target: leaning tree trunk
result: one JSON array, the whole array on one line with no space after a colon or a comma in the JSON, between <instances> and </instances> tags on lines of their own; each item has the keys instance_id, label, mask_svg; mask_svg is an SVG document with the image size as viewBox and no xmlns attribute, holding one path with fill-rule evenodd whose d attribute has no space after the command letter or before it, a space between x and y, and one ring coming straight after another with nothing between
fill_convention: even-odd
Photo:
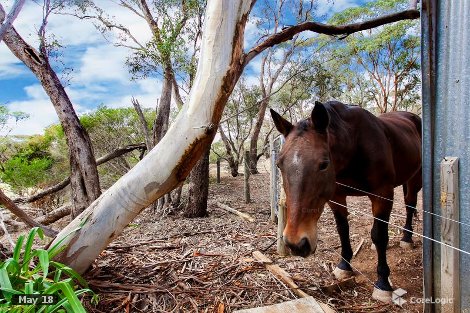
<instances>
[{"instance_id":1,"label":"leaning tree trunk","mask_svg":"<svg viewBox=\"0 0 470 313\"><path fill-rule=\"evenodd\" d=\"M63 129L69 149L71 174L71 184L73 199L73 208L72 213L73 217L77 216L95 200L98 198L101 192L99 182L99 177L90 139L86 131L81 125L71 102L64 88L56 74L50 65L47 55L38 52L33 47L26 43L12 26L3 37L4 41L13 54L19 59L36 75L50 99L56 111ZM5 13L0 10L0 15Z\"/></svg>"},{"instance_id":2,"label":"leaning tree trunk","mask_svg":"<svg viewBox=\"0 0 470 313\"><path fill-rule=\"evenodd\" d=\"M261 102L260 105L258 114L256 122L253 131L250 141L250 155L249 162L250 170L251 174L258 174L257 165L258 159L257 155L258 153L257 146L260 132L262 127L267 106L269 102L269 98Z\"/></svg>"},{"instance_id":3,"label":"leaning tree trunk","mask_svg":"<svg viewBox=\"0 0 470 313\"><path fill-rule=\"evenodd\" d=\"M238 162L238 157L237 159L234 157L232 149L228 139L223 130L219 125L219 132L223 143L226 149L227 157L226 159L230 168L232 177L237 177L239 173L238 172L238 167L239 163Z\"/></svg>"},{"instance_id":4,"label":"leaning tree trunk","mask_svg":"<svg viewBox=\"0 0 470 313\"><path fill-rule=\"evenodd\" d=\"M190 218L199 217L203 217L207 216L207 203L208 199L209 179L209 165L210 147L203 155L201 159L199 160L191 171L189 187L189 197L188 202L183 215Z\"/></svg>"},{"instance_id":5,"label":"leaning tree trunk","mask_svg":"<svg viewBox=\"0 0 470 313\"><path fill-rule=\"evenodd\" d=\"M51 245L58 243L65 248L57 255L56 259L83 273L107 245L111 241L118 236L140 211L184 181L191 169L207 149L215 136L224 107L245 65L242 59L243 53L243 34L248 14L251 8L252 0L208 0L200 57L197 73L189 99L166 134L149 154L132 168L127 174L122 177L88 208L61 231Z\"/></svg>"}]
</instances>

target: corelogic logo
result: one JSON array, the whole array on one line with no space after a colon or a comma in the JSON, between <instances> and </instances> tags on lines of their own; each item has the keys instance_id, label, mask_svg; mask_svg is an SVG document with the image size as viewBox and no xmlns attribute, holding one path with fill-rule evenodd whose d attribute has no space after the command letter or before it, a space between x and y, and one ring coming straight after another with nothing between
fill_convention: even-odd
<instances>
[{"instance_id":1,"label":"corelogic logo","mask_svg":"<svg viewBox=\"0 0 470 313\"><path fill-rule=\"evenodd\" d=\"M407 302L403 297L408 292L403 289L399 288L392 292L392 302L397 305L401 307Z\"/></svg>"}]
</instances>

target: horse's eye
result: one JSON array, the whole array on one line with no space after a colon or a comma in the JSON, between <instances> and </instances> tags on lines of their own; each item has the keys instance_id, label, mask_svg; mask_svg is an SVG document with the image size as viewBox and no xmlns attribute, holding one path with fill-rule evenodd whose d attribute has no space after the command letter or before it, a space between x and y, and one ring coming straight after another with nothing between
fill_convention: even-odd
<instances>
[{"instance_id":1,"label":"horse's eye","mask_svg":"<svg viewBox=\"0 0 470 313\"><path fill-rule=\"evenodd\" d=\"M328 160L324 160L326 161L321 162L319 166L319 170L322 171L326 170L328 167L330 163L330 161Z\"/></svg>"}]
</instances>

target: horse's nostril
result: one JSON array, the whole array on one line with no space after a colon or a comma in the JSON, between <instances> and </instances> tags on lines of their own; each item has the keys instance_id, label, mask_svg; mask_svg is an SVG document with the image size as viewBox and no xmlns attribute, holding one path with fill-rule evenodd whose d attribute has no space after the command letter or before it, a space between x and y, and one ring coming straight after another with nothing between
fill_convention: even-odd
<instances>
[{"instance_id":1,"label":"horse's nostril","mask_svg":"<svg viewBox=\"0 0 470 313\"><path fill-rule=\"evenodd\" d=\"M305 237L301 239L299 243L295 244L289 243L287 240L286 243L287 245L290 249L294 255L296 255L304 257L308 256L312 251L311 252L311 247L309 242L307 238L305 238Z\"/></svg>"}]
</instances>

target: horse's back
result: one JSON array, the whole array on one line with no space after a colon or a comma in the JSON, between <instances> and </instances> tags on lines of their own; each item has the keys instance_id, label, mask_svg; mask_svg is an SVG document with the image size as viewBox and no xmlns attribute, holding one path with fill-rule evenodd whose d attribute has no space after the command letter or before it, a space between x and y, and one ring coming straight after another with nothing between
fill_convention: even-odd
<instances>
[{"instance_id":1,"label":"horse's back","mask_svg":"<svg viewBox=\"0 0 470 313\"><path fill-rule=\"evenodd\" d=\"M378 117L384 125L384 129L393 154L393 160L395 171L395 185L398 186L403 184L416 174L421 168L421 148L422 144L421 137L421 118L413 113L399 111L384 114Z\"/></svg>"},{"instance_id":2,"label":"horse's back","mask_svg":"<svg viewBox=\"0 0 470 313\"><path fill-rule=\"evenodd\" d=\"M347 166L362 170L361 176L367 178L369 186L388 181L395 186L402 185L417 173L421 167L421 120L419 116L409 112L394 112L383 114L378 117L367 111L357 106L344 104L336 101L326 103L330 109L330 113L337 114L345 124L348 131L344 137L339 143L344 146L353 145L354 155L349 157L353 160L357 160L355 164L350 164ZM345 171L357 174L358 170L349 170Z\"/></svg>"}]
</instances>

